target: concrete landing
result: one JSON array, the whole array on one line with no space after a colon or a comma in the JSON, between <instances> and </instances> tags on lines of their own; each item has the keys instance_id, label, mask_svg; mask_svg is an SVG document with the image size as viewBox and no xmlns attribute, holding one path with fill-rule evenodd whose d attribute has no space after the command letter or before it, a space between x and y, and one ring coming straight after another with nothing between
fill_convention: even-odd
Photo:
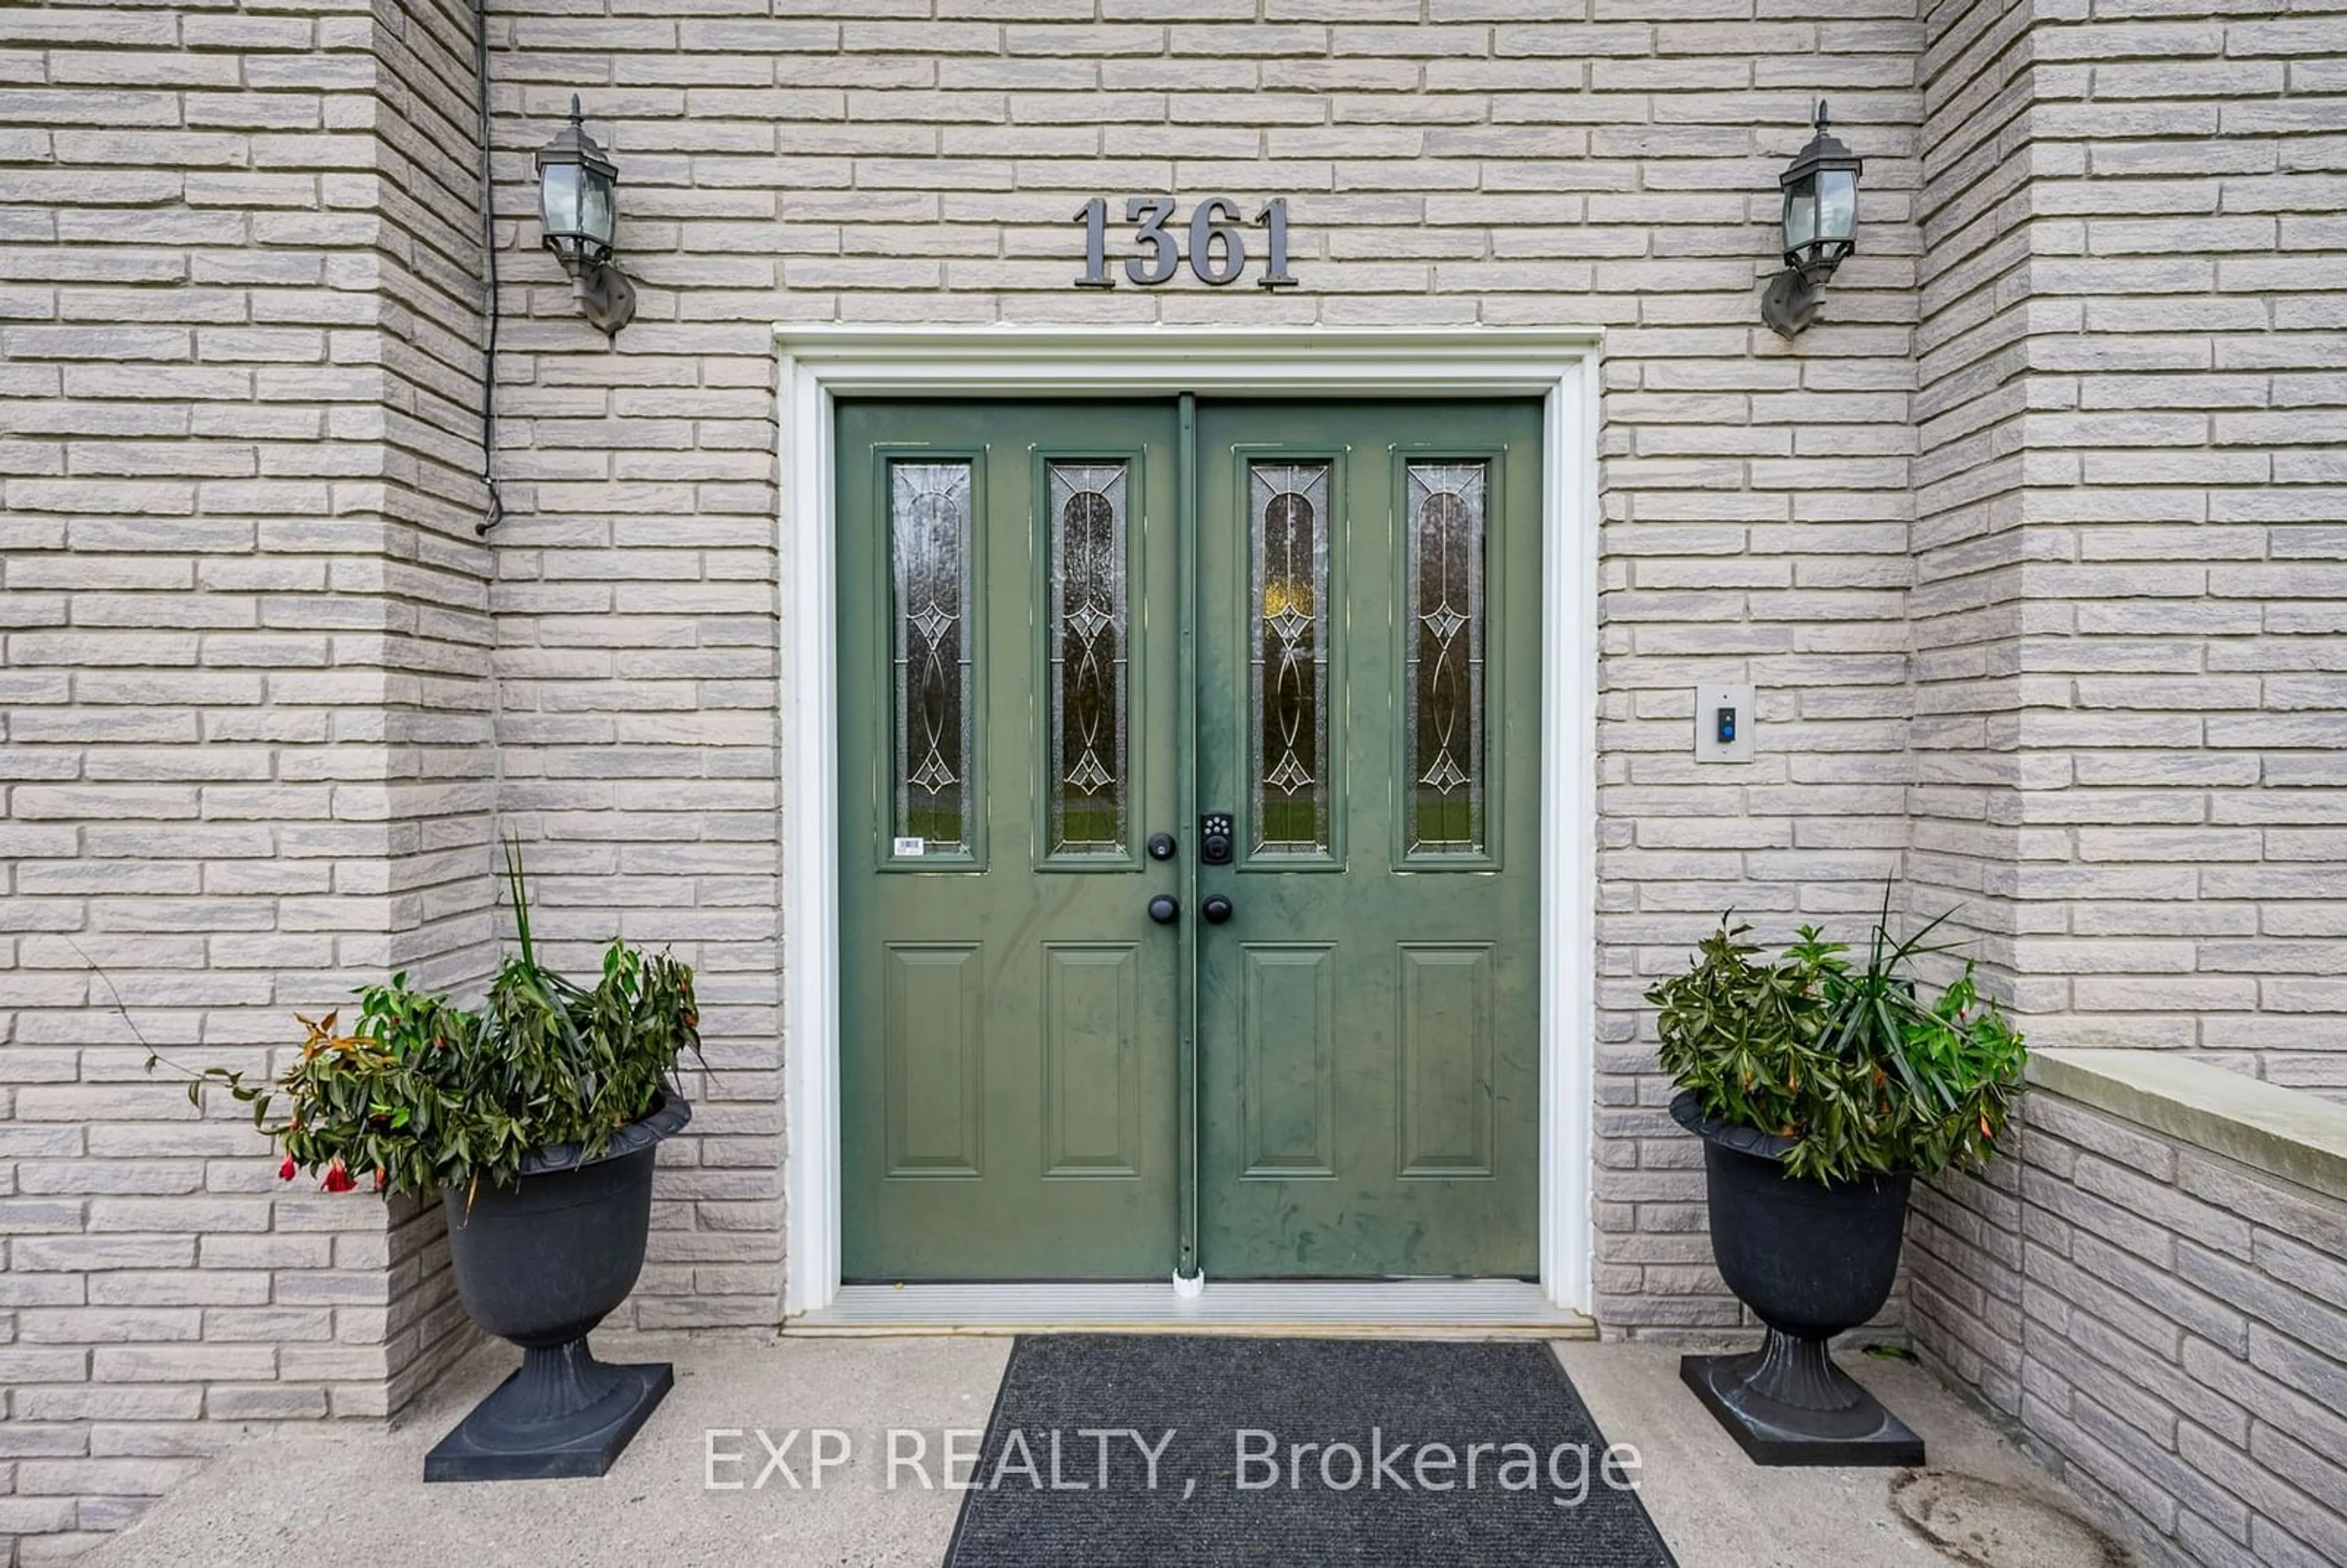
<instances>
[{"instance_id":1,"label":"concrete landing","mask_svg":"<svg viewBox=\"0 0 2347 1568\"><path fill-rule=\"evenodd\" d=\"M1677 1348L1559 1342L1555 1350L1599 1426L1612 1441L1635 1443L1644 1458L1643 1501L1683 1568L1936 1568L1956 1562L1973 1568L2133 1568L2137 1560L2086 1520L2083 1507L1923 1368L1844 1353L1836 1361L1925 1440L1928 1470L1756 1467L1679 1381ZM2042 1529L2048 1510L2075 1529ZM1911 1518L1920 1512L1937 1519L1937 1536Z\"/></svg>"},{"instance_id":2,"label":"concrete landing","mask_svg":"<svg viewBox=\"0 0 2347 1568\"><path fill-rule=\"evenodd\" d=\"M484 1348L399 1426L304 1424L269 1428L218 1457L130 1529L77 1561L87 1568L316 1568L320 1563L400 1561L466 1568L719 1568L940 1563L961 1498L935 1485L944 1430L984 1428L1011 1341L984 1337L729 1339L606 1335L595 1342L605 1359L674 1361L677 1387L610 1473L600 1480L428 1486L421 1481L424 1452L518 1359L501 1345ZM1555 1349L1608 1439L1640 1449L1643 1499L1684 1568L2115 1568L2126 1563L2088 1530L2065 1534L1999 1518L1999 1498L2075 1509L1977 1416L1913 1367L1845 1357L1844 1364L1927 1439L1933 1471L1972 1479L1917 1493L1952 1540L1942 1549L1894 1502L1904 1471L1756 1469L1679 1383L1675 1348L1558 1341ZM930 1491L904 1468L889 1488L885 1430L893 1427L923 1433ZM844 1430L852 1454L814 1487L809 1451L816 1426ZM795 1491L777 1470L752 1490L769 1456L753 1429L784 1450Z\"/></svg>"},{"instance_id":3,"label":"concrete landing","mask_svg":"<svg viewBox=\"0 0 2347 1568\"><path fill-rule=\"evenodd\" d=\"M519 1361L518 1351L486 1345L398 1426L311 1423L281 1425L220 1455L122 1534L76 1561L77 1568L317 1568L329 1563L409 1563L443 1568L723 1568L940 1563L960 1501L959 1493L886 1487L885 1449L874 1435L894 1426L928 1431L934 1451L940 1428L984 1429L1012 1341L1006 1337L771 1340L597 1334L593 1347L605 1361L672 1361L677 1385L610 1471L599 1480L425 1485L424 1454ZM804 1430L786 1451L796 1491L777 1473L750 1491L768 1458L751 1429L763 1429L778 1447L793 1428L844 1428L854 1437L856 1457L813 1490ZM741 1430L717 1445L744 1460L714 1468L743 1490L704 1490L708 1428Z\"/></svg>"}]
</instances>

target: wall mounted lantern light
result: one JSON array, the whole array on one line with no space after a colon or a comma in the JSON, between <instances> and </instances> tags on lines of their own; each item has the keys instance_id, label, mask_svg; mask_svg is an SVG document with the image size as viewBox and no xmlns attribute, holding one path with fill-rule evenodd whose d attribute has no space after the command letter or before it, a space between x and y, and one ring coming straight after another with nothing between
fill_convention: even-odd
<instances>
[{"instance_id":1,"label":"wall mounted lantern light","mask_svg":"<svg viewBox=\"0 0 2347 1568\"><path fill-rule=\"evenodd\" d=\"M611 261L615 238L617 168L583 128L579 98L574 94L569 120L535 157L539 179L543 243L555 253L572 280L574 292L590 323L610 336L629 323L635 312L635 292L630 282Z\"/></svg>"},{"instance_id":2,"label":"wall mounted lantern light","mask_svg":"<svg viewBox=\"0 0 2347 1568\"><path fill-rule=\"evenodd\" d=\"M1762 301L1763 323L1781 336L1790 339L1810 323L1819 306L1824 283L1855 248L1858 183L1863 161L1829 133L1827 106L1821 99L1817 108L1814 136L1781 176L1784 270L1771 280Z\"/></svg>"}]
</instances>

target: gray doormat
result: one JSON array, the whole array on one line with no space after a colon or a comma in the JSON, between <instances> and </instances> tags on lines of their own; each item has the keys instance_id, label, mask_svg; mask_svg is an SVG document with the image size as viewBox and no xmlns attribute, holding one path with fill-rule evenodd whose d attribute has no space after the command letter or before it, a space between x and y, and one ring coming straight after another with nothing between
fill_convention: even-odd
<instances>
[{"instance_id":1,"label":"gray doormat","mask_svg":"<svg viewBox=\"0 0 2347 1568\"><path fill-rule=\"evenodd\" d=\"M1015 1344L948 1552L946 1568L1312 1568L1337 1564L1407 1568L1676 1568L1630 1483L1639 1472L1605 1462L1607 1445L1546 1345L1533 1342L1465 1342L1072 1335L1022 1337Z\"/></svg>"}]
</instances>

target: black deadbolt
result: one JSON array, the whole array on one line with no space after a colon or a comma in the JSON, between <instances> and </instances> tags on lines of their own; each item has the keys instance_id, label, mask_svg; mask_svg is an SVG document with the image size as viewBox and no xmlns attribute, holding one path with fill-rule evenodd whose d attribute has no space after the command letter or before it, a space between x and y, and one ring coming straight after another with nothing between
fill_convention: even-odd
<instances>
[{"instance_id":1,"label":"black deadbolt","mask_svg":"<svg viewBox=\"0 0 2347 1568\"><path fill-rule=\"evenodd\" d=\"M1173 859L1177 852L1177 842L1173 835L1162 832L1152 835L1147 841L1146 851L1151 859L1163 862Z\"/></svg>"},{"instance_id":2,"label":"black deadbolt","mask_svg":"<svg viewBox=\"0 0 2347 1568\"><path fill-rule=\"evenodd\" d=\"M1172 924L1177 920L1179 914L1179 904L1174 897L1165 894L1159 894L1151 898L1147 906L1147 914L1153 922L1163 925Z\"/></svg>"},{"instance_id":3,"label":"black deadbolt","mask_svg":"<svg viewBox=\"0 0 2347 1568\"><path fill-rule=\"evenodd\" d=\"M1202 815L1200 822L1200 858L1206 865L1225 865L1231 863L1234 854L1234 819L1231 814L1210 812Z\"/></svg>"},{"instance_id":4,"label":"black deadbolt","mask_svg":"<svg viewBox=\"0 0 2347 1568\"><path fill-rule=\"evenodd\" d=\"M1234 912L1234 905L1227 897L1218 894L1210 896L1204 900L1201 907L1201 914L1208 923L1218 926L1229 921Z\"/></svg>"}]
</instances>

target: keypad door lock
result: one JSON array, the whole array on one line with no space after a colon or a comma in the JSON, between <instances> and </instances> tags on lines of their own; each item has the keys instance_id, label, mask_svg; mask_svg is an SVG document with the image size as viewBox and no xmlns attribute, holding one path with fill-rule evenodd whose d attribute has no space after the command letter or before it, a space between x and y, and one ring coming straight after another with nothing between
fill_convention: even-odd
<instances>
[{"instance_id":1,"label":"keypad door lock","mask_svg":"<svg viewBox=\"0 0 2347 1568\"><path fill-rule=\"evenodd\" d=\"M1203 814L1200 823L1200 857L1203 864L1218 866L1230 864L1234 857L1234 817L1230 813L1210 813Z\"/></svg>"}]
</instances>

